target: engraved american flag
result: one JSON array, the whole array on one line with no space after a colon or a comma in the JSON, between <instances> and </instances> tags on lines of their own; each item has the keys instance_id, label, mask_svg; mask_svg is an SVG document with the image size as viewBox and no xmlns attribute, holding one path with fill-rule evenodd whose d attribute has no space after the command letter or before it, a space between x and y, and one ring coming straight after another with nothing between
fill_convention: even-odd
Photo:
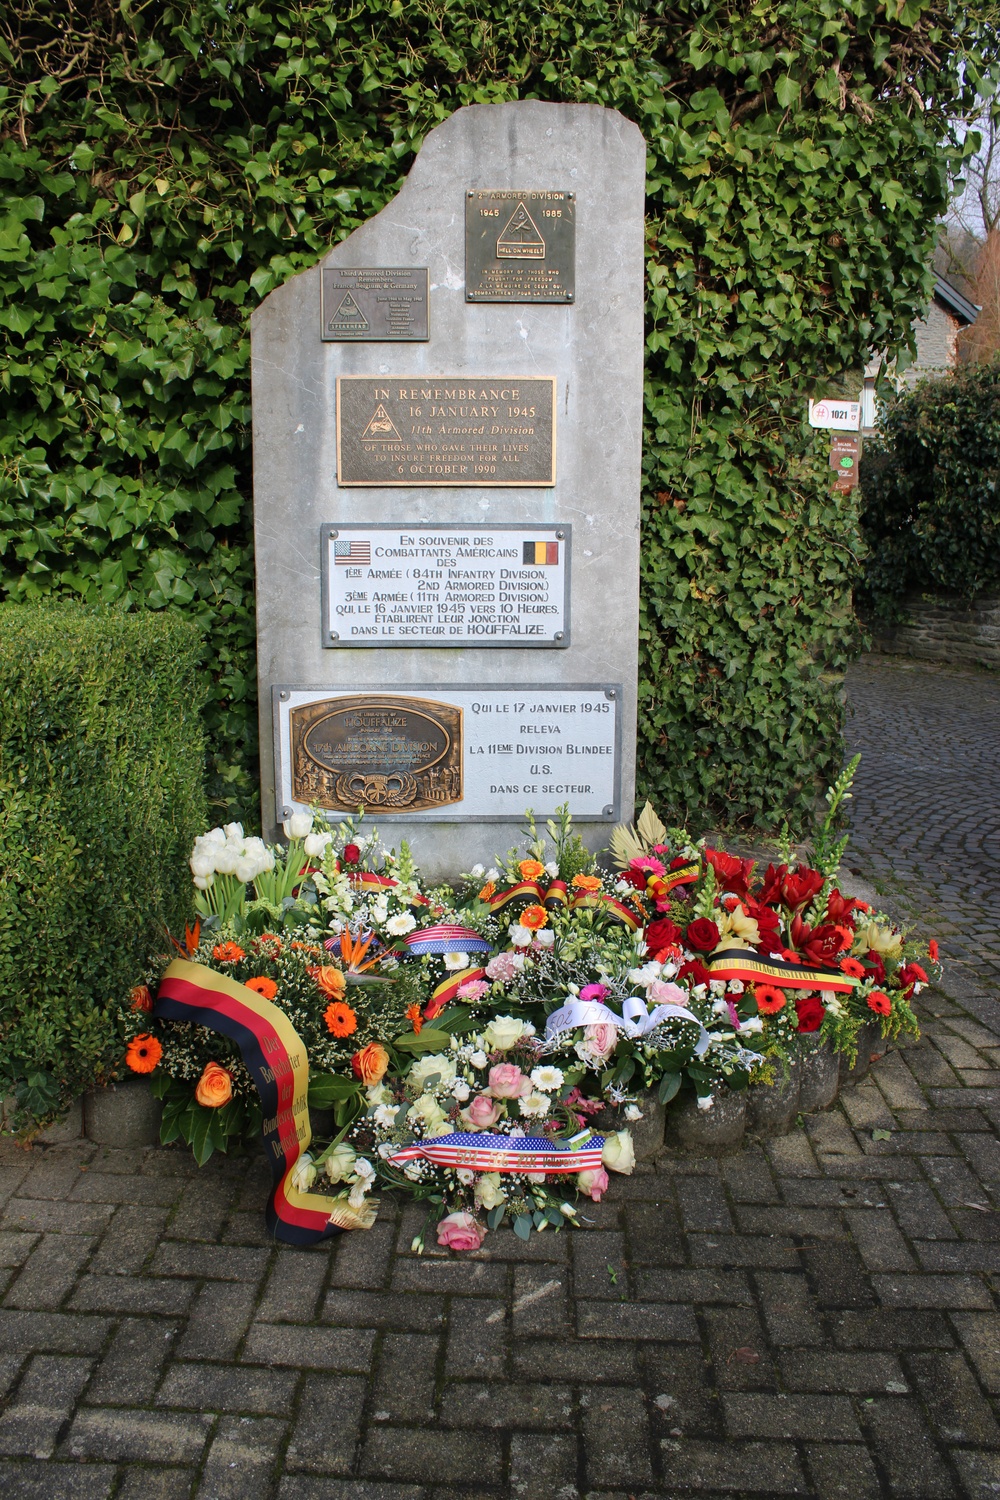
<instances>
[{"instance_id":1,"label":"engraved american flag","mask_svg":"<svg viewBox=\"0 0 1000 1500\"><path fill-rule=\"evenodd\" d=\"M355 540L348 541L334 540L334 554L335 564L339 566L371 566L371 545L370 540Z\"/></svg>"}]
</instances>

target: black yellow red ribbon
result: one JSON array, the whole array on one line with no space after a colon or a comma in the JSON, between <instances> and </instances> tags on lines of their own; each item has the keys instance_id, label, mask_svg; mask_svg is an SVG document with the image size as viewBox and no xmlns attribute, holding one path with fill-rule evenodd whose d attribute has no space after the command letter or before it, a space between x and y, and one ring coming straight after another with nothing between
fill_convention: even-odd
<instances>
[{"instance_id":1,"label":"black yellow red ribbon","mask_svg":"<svg viewBox=\"0 0 1000 1500\"><path fill-rule=\"evenodd\" d=\"M458 997L458 990L466 983L486 978L485 968L470 967L450 975L435 988L424 1010L424 1018L431 1021L454 999Z\"/></svg>"},{"instance_id":2,"label":"black yellow red ribbon","mask_svg":"<svg viewBox=\"0 0 1000 1500\"><path fill-rule=\"evenodd\" d=\"M305 1047L284 1011L245 986L206 967L183 960L173 960L161 980L153 1014L158 1019L187 1022L218 1031L235 1042L259 1092L264 1119L263 1133L274 1185L266 1209L267 1226L277 1240L294 1245L311 1245L358 1224L357 1217L324 1195L298 1190L292 1183L292 1170L312 1139L308 1106L308 1061Z\"/></svg>"},{"instance_id":3,"label":"black yellow red ribbon","mask_svg":"<svg viewBox=\"0 0 1000 1500\"><path fill-rule=\"evenodd\" d=\"M525 880L494 894L489 903L491 910L497 912L517 901L541 905L550 910L563 909L572 911L589 908L602 908L635 931L643 925L643 918L632 911L627 905L611 895L601 892L582 891L571 895L564 881L553 880L547 888L536 881Z\"/></svg>"},{"instance_id":4,"label":"black yellow red ribbon","mask_svg":"<svg viewBox=\"0 0 1000 1500\"><path fill-rule=\"evenodd\" d=\"M706 964L712 980L737 980L753 984L768 984L781 988L819 990L850 993L859 982L841 971L798 964L745 949L728 949L713 954Z\"/></svg>"}]
</instances>

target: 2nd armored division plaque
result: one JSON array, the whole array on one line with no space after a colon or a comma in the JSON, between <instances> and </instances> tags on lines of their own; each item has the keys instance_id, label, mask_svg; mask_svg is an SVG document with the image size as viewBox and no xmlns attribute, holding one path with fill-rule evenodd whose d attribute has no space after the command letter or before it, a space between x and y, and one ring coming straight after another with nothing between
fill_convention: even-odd
<instances>
[{"instance_id":1,"label":"2nd armored division plaque","mask_svg":"<svg viewBox=\"0 0 1000 1500\"><path fill-rule=\"evenodd\" d=\"M337 378L337 481L340 486L551 487L556 479L555 384L554 377L460 376L387 377L345 376Z\"/></svg>"},{"instance_id":2,"label":"2nd armored division plaque","mask_svg":"<svg viewBox=\"0 0 1000 1500\"><path fill-rule=\"evenodd\" d=\"M354 342L375 341L424 341L428 339L428 272L426 268L360 267L323 267L321 273L321 336L324 341Z\"/></svg>"},{"instance_id":3,"label":"2nd armored division plaque","mask_svg":"<svg viewBox=\"0 0 1000 1500\"><path fill-rule=\"evenodd\" d=\"M575 293L575 194L563 191L468 191L466 195L466 300L470 302L529 302L572 303Z\"/></svg>"},{"instance_id":4,"label":"2nd armored division plaque","mask_svg":"<svg viewBox=\"0 0 1000 1500\"><path fill-rule=\"evenodd\" d=\"M337 811L356 811L360 804L373 810L416 811L446 806L462 799L462 711L454 706L420 698L368 694L327 699L291 709L292 796L296 801Z\"/></svg>"}]
</instances>

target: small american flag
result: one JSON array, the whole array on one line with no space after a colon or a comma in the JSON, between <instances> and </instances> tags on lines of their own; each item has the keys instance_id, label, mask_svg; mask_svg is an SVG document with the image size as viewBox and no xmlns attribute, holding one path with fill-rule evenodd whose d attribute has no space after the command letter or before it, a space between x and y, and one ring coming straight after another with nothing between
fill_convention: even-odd
<instances>
[{"instance_id":1,"label":"small american flag","mask_svg":"<svg viewBox=\"0 0 1000 1500\"><path fill-rule=\"evenodd\" d=\"M361 540L341 541L334 541L334 552L335 564L339 566L371 566L371 547L370 540Z\"/></svg>"}]
</instances>

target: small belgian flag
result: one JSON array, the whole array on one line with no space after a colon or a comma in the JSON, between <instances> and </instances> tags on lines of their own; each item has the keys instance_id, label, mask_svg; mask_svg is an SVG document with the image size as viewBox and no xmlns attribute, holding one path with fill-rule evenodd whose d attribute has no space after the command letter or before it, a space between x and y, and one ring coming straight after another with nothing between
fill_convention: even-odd
<instances>
[{"instance_id":1,"label":"small belgian flag","mask_svg":"<svg viewBox=\"0 0 1000 1500\"><path fill-rule=\"evenodd\" d=\"M534 541L523 543L523 565L535 566L552 565L557 565L559 561L559 542Z\"/></svg>"}]
</instances>

